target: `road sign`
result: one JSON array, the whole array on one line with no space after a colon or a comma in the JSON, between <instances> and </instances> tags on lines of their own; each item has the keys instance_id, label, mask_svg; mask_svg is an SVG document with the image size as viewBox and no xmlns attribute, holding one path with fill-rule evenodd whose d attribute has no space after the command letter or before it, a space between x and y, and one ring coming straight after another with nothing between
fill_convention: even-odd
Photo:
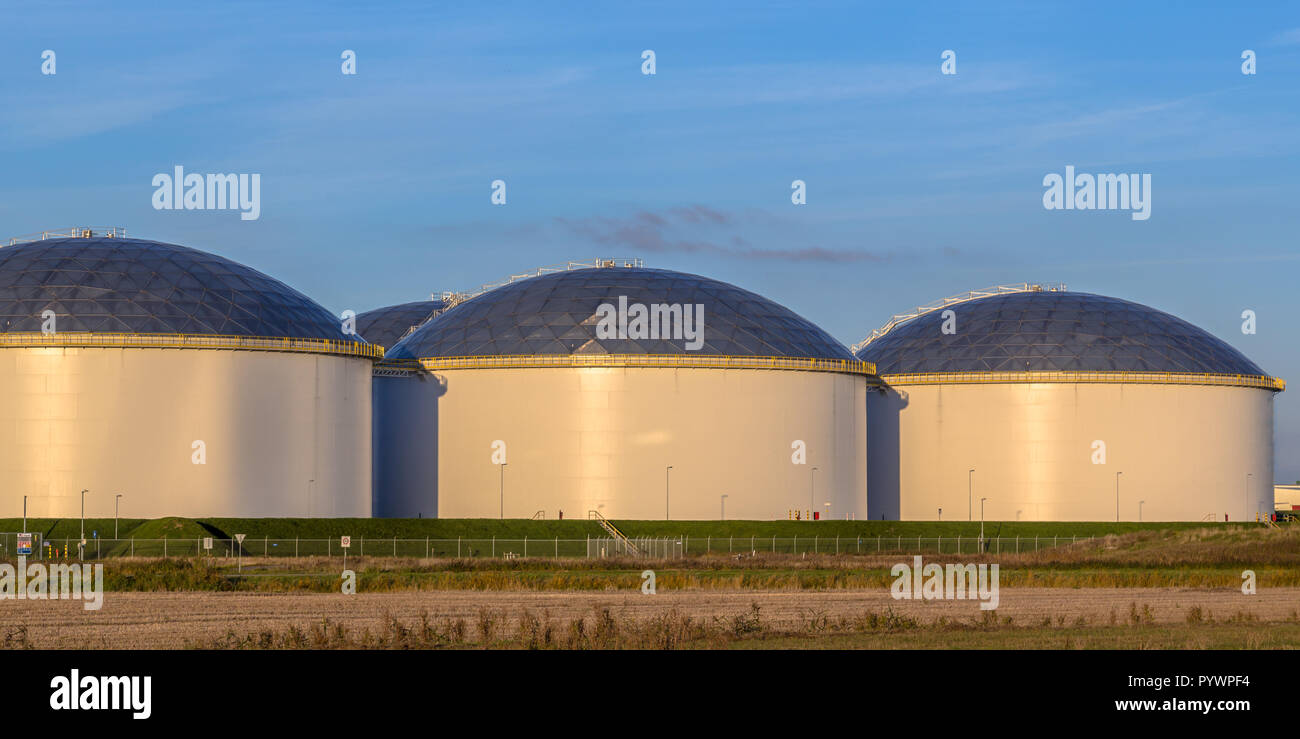
<instances>
[{"instance_id":1,"label":"road sign","mask_svg":"<svg viewBox=\"0 0 1300 739\"><path fill-rule=\"evenodd\" d=\"M246 535L241 533L241 534L234 534L237 543L241 544L244 540Z\"/></svg>"},{"instance_id":2,"label":"road sign","mask_svg":"<svg viewBox=\"0 0 1300 739\"><path fill-rule=\"evenodd\" d=\"M350 548L351 536L341 536L341 547L345 549Z\"/></svg>"},{"instance_id":3,"label":"road sign","mask_svg":"<svg viewBox=\"0 0 1300 739\"><path fill-rule=\"evenodd\" d=\"M33 535L30 533L19 533L17 537L17 555L31 555L33 552Z\"/></svg>"},{"instance_id":4,"label":"road sign","mask_svg":"<svg viewBox=\"0 0 1300 739\"><path fill-rule=\"evenodd\" d=\"M213 547L213 537L205 537L203 540L203 548L206 550L211 550Z\"/></svg>"}]
</instances>

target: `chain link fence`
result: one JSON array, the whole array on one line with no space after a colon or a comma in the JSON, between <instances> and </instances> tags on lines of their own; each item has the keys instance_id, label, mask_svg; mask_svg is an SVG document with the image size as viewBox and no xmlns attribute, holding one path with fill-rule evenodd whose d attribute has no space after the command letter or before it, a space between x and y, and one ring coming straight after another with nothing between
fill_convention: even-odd
<instances>
[{"instance_id":1,"label":"chain link fence","mask_svg":"<svg viewBox=\"0 0 1300 739\"><path fill-rule=\"evenodd\" d=\"M1097 537L1062 536L970 537L847 536L751 537L722 536L632 537L630 550L617 538L505 538L370 538L353 536L347 555L418 558L589 558L639 556L658 560L705 554L877 554L881 553L994 554L1030 552L1088 541ZM113 539L96 537L86 539L84 552L79 552L77 538L46 539L34 533L32 559L103 559L113 557L316 557L343 557L340 538L245 538L241 544L234 539L204 538ZM0 558L9 559L17 556L17 533L0 533Z\"/></svg>"}]
</instances>

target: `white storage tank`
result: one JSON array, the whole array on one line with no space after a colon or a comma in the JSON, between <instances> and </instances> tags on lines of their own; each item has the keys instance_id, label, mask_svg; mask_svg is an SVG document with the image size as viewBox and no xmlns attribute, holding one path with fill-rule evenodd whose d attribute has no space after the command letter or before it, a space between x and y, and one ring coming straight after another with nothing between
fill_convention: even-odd
<instances>
[{"instance_id":1,"label":"white storage tank","mask_svg":"<svg viewBox=\"0 0 1300 739\"><path fill-rule=\"evenodd\" d=\"M794 511L860 519L866 513L866 392L870 368L818 327L776 303L732 285L694 275L642 267L635 261L610 260L568 267L506 284L457 304L426 323L390 350L387 370L394 375L380 386L382 456L396 472L376 493L376 510L388 515L490 518L587 517L591 511L617 519L784 519Z\"/></svg>"},{"instance_id":2,"label":"white storage tank","mask_svg":"<svg viewBox=\"0 0 1300 739\"><path fill-rule=\"evenodd\" d=\"M858 358L875 363L884 386L870 391L868 405L871 518L913 520L972 520L985 519L1013 521L1193 521L1252 520L1273 510L1273 399L1285 386L1226 343L1173 315L1125 300L1032 285L993 288L939 302L897 317L854 349Z\"/></svg>"},{"instance_id":3,"label":"white storage tank","mask_svg":"<svg viewBox=\"0 0 1300 739\"><path fill-rule=\"evenodd\" d=\"M78 230L72 235L11 244L0 249L0 476L6 516L20 516L25 495L28 517L80 516L81 491L86 489L86 515L111 516L119 493L121 516L137 517L369 516L371 508L370 371L383 350L344 333L341 321L315 302L273 278L219 256L181 246L125 237L117 231Z\"/></svg>"}]
</instances>

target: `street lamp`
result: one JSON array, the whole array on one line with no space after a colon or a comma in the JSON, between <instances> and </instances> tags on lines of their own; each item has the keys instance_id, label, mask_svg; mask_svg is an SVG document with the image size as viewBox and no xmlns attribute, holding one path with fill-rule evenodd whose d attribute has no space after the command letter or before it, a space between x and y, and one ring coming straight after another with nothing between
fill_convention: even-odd
<instances>
[{"instance_id":1,"label":"street lamp","mask_svg":"<svg viewBox=\"0 0 1300 739\"><path fill-rule=\"evenodd\" d=\"M983 496L981 499L981 525L980 534L981 550L983 549L984 535L984 502L989 499Z\"/></svg>"},{"instance_id":2,"label":"street lamp","mask_svg":"<svg viewBox=\"0 0 1300 739\"><path fill-rule=\"evenodd\" d=\"M974 469L970 469L968 472L968 521L973 519L973 477Z\"/></svg>"},{"instance_id":3,"label":"street lamp","mask_svg":"<svg viewBox=\"0 0 1300 739\"><path fill-rule=\"evenodd\" d=\"M507 463L503 461L500 465L500 518L504 520L504 470Z\"/></svg>"},{"instance_id":4,"label":"street lamp","mask_svg":"<svg viewBox=\"0 0 1300 739\"><path fill-rule=\"evenodd\" d=\"M115 494L115 534L114 539L117 540L118 538L118 517L119 505L120 498L124 496L121 494Z\"/></svg>"},{"instance_id":5,"label":"street lamp","mask_svg":"<svg viewBox=\"0 0 1300 739\"><path fill-rule=\"evenodd\" d=\"M824 505L825 509L826 509L822 520L830 520L830 514L831 502L825 502Z\"/></svg>"},{"instance_id":6,"label":"street lamp","mask_svg":"<svg viewBox=\"0 0 1300 739\"><path fill-rule=\"evenodd\" d=\"M1143 500L1139 500L1139 514L1138 519L1140 523L1142 520L1142 508L1145 501Z\"/></svg>"},{"instance_id":7,"label":"street lamp","mask_svg":"<svg viewBox=\"0 0 1300 739\"><path fill-rule=\"evenodd\" d=\"M27 529L27 500L28 496L24 495L23 498L23 523L22 532L26 533Z\"/></svg>"},{"instance_id":8,"label":"street lamp","mask_svg":"<svg viewBox=\"0 0 1300 739\"><path fill-rule=\"evenodd\" d=\"M1123 473L1116 471L1116 522L1120 522L1120 475Z\"/></svg>"},{"instance_id":9,"label":"street lamp","mask_svg":"<svg viewBox=\"0 0 1300 739\"><path fill-rule=\"evenodd\" d=\"M942 519L942 507L938 507L938 520L941 521Z\"/></svg>"},{"instance_id":10,"label":"street lamp","mask_svg":"<svg viewBox=\"0 0 1300 739\"><path fill-rule=\"evenodd\" d=\"M723 494L720 496L721 500L721 520L725 520L725 501L729 495Z\"/></svg>"},{"instance_id":11,"label":"street lamp","mask_svg":"<svg viewBox=\"0 0 1300 739\"><path fill-rule=\"evenodd\" d=\"M810 487L810 505L808 510L810 518L812 517L815 506L814 502L815 498L814 492L815 490L815 473L819 468L815 466L811 468Z\"/></svg>"},{"instance_id":12,"label":"street lamp","mask_svg":"<svg viewBox=\"0 0 1300 739\"><path fill-rule=\"evenodd\" d=\"M84 545L85 541L84 536L84 495L89 491L84 489L81 492L81 519L80 530L79 553L79 560L84 556Z\"/></svg>"},{"instance_id":13,"label":"street lamp","mask_svg":"<svg viewBox=\"0 0 1300 739\"><path fill-rule=\"evenodd\" d=\"M670 481L669 477L670 471L674 467L671 465L667 465L665 471L665 520L670 520Z\"/></svg>"}]
</instances>

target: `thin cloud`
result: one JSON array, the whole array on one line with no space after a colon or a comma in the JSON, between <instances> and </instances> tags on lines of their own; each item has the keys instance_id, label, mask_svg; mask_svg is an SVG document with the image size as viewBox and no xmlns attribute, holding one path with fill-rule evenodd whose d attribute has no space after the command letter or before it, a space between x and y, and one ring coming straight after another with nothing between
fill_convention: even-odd
<instances>
[{"instance_id":1,"label":"thin cloud","mask_svg":"<svg viewBox=\"0 0 1300 739\"><path fill-rule=\"evenodd\" d=\"M847 263L887 261L887 257L867 250L853 249L842 250L813 245L775 248L756 246L737 233L722 238L712 235L712 231L723 228L734 230L745 226L732 214L697 204L658 211L642 210L627 216L571 219L560 217L554 219L557 224L578 236L601 246L661 254L668 253L699 254L794 262Z\"/></svg>"}]
</instances>

